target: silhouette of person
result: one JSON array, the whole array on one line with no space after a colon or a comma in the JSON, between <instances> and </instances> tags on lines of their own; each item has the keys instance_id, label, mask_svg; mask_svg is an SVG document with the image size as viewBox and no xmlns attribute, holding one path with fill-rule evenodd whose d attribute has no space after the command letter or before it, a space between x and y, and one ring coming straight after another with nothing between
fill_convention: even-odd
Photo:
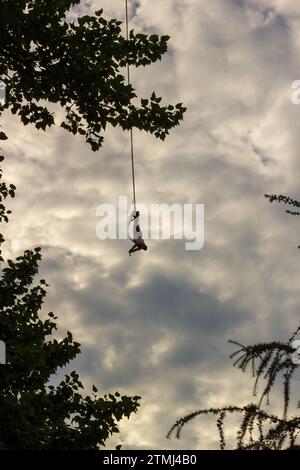
<instances>
[{"instance_id":1,"label":"silhouette of person","mask_svg":"<svg viewBox=\"0 0 300 470\"><path fill-rule=\"evenodd\" d=\"M132 237L129 237L133 244L129 251L129 255L130 257L132 253L142 250L146 252L148 248L143 239L142 233L139 224L139 211L136 211L136 212L132 214L131 219L134 223L133 232L133 239L130 238Z\"/></svg>"}]
</instances>

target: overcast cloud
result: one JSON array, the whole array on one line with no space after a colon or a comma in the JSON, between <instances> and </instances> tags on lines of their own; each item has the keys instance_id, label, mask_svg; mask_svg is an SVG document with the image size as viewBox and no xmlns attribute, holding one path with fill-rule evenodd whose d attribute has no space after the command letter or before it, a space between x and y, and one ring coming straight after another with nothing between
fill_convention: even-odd
<instances>
[{"instance_id":1,"label":"overcast cloud","mask_svg":"<svg viewBox=\"0 0 300 470\"><path fill-rule=\"evenodd\" d=\"M96 238L96 208L101 202L117 203L119 195L131 195L129 136L116 128L107 130L103 147L98 153L91 152L80 137L75 137L56 127L45 133L24 126L8 113L2 124L9 138L4 147L7 157L4 163L5 179L17 186L16 200L8 203L14 214L4 232L8 240L4 251L9 258L19 255L26 247L43 246L41 274L50 284L45 310L55 310L62 331L69 329L82 345L82 354L71 365L81 373L88 388L94 382L102 393L117 390L142 397L142 407L135 417L123 423L117 443L122 442L124 448L213 448L217 446L216 424L211 418L203 428L197 422L187 426L181 441L165 440L165 434L177 418L197 408L233 403L239 405L251 402L251 378L232 368L228 357L232 350L228 338L247 343L287 338L299 323L300 252L296 250L300 240L300 221L285 214L283 209L266 201L263 193L285 193L299 199L300 107L291 103L291 82L300 78L300 8L295 0L142 0L133 4L131 26L135 30L170 35L169 51L162 61L150 67L132 71L132 78L139 95L148 96L154 90L169 103L183 102L188 108L184 121L164 142L135 131L137 192L139 201L147 205L154 203L203 203L205 207L205 245L202 251L185 252L183 240L150 241L148 252L128 257L128 241L101 241ZM124 17L123 0L82 2L80 12L104 8L105 17Z\"/></svg>"}]
</instances>

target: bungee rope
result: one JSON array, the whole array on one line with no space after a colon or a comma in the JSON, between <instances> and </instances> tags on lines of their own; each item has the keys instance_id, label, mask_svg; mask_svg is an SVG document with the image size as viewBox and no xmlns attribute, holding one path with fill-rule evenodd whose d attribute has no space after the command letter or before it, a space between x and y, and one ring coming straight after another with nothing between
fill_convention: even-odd
<instances>
[{"instance_id":1,"label":"bungee rope","mask_svg":"<svg viewBox=\"0 0 300 470\"><path fill-rule=\"evenodd\" d=\"M135 176L134 155L134 147L133 134L133 130L131 126L130 131L130 144L131 160L132 182L133 201L134 213L136 213L136 195L135 180ZM129 25L128 4L128 0L125 0L126 23L126 36L127 42L129 39ZM131 86L130 73L130 69L128 61L127 63L127 84Z\"/></svg>"}]
</instances>

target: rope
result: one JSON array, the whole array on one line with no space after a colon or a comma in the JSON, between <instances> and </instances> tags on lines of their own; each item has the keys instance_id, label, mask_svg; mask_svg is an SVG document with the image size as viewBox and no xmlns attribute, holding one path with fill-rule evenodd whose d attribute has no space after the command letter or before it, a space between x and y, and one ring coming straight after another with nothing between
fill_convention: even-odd
<instances>
[{"instance_id":1,"label":"rope","mask_svg":"<svg viewBox=\"0 0 300 470\"><path fill-rule=\"evenodd\" d=\"M135 176L134 157L134 153L133 134L133 130L131 126L130 131L130 138L131 158L131 162L132 180L133 200L134 210L136 213L136 197L135 180ZM128 4L128 0L125 0L126 22L126 36L127 42L129 39L129 25ZM131 84L130 75L130 69L128 61L127 64L127 82L129 86Z\"/></svg>"}]
</instances>

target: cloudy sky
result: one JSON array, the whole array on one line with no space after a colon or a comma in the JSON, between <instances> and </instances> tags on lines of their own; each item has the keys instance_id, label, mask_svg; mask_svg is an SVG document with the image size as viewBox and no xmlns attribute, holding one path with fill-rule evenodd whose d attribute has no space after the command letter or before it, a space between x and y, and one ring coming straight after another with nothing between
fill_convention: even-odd
<instances>
[{"instance_id":1,"label":"cloudy sky","mask_svg":"<svg viewBox=\"0 0 300 470\"><path fill-rule=\"evenodd\" d=\"M117 440L124 448L189 449L218 447L214 419L188 424L180 441L166 439L165 434L177 418L198 408L251 402L251 378L234 369L228 357L233 350L227 342L229 338L245 343L287 339L299 322L300 220L288 216L280 205L270 205L264 198L264 193L282 193L300 199L300 107L291 103L291 83L300 78L300 9L295 0L139 0L132 7L131 26L136 31L171 35L169 51L162 61L150 67L132 71L132 78L138 95L148 97L154 89L168 103L184 102L188 109L184 121L164 143L144 133L135 132L136 168L138 201L147 205L154 203L201 203L205 205L205 245L201 251L186 251L182 240L150 240L148 252L128 257L129 241L101 241L96 238L96 207L102 203L117 204L119 195L131 196L129 135L117 129L107 129L103 148L97 153L91 152L82 139L68 134L57 126L46 133L22 126L18 119L7 114L2 123L9 138L4 144L6 158L4 168L6 180L17 185L17 197L9 205L13 212L10 224L5 229L7 257L15 257L31 246L43 246L40 277L45 277L50 285L45 309L57 313L62 332L69 329L82 345L82 353L71 365L81 373L88 390L94 382L102 393L118 390L123 393L142 396L142 405L137 415L122 424ZM80 12L104 8L105 17L124 18L124 0L95 0L82 3ZM275 395L271 403L275 410L279 404Z\"/></svg>"}]
</instances>

